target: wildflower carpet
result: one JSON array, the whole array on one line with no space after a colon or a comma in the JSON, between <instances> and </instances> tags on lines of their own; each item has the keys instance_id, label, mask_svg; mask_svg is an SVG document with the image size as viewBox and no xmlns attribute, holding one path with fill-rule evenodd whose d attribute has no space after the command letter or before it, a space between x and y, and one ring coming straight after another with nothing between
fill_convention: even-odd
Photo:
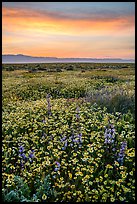
<instances>
[{"instance_id":1,"label":"wildflower carpet","mask_svg":"<svg viewBox=\"0 0 137 204\"><path fill-rule=\"evenodd\" d=\"M60 202L64 201L83 202L87 201L96 202L107 202L126 201L131 202L135 201L135 123L133 114L129 111L123 113L119 111L109 112L105 106L101 107L96 103L91 103L88 97L74 98L54 98L51 93L47 93L43 98L36 100L23 100L15 99L16 88L12 93L13 100L8 100L5 95L3 99L2 128L2 195L3 201L10 202L52 202ZM9 82L4 80L4 87Z\"/></svg>"}]
</instances>

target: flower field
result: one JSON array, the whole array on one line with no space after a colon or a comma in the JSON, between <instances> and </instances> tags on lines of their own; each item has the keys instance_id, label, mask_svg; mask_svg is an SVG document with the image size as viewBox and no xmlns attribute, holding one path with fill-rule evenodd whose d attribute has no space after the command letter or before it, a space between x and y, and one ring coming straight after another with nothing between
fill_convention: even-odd
<instances>
[{"instance_id":1,"label":"flower field","mask_svg":"<svg viewBox=\"0 0 137 204\"><path fill-rule=\"evenodd\" d=\"M134 106L134 68L127 68L118 70L110 69L106 72L94 69L83 72L79 70L69 71L64 71L60 73L49 73L45 72L31 73L27 73L26 70L3 71L3 84L2 129L2 199L7 202L79 202L113 202L120 201L135 202L135 129Z\"/></svg>"}]
</instances>

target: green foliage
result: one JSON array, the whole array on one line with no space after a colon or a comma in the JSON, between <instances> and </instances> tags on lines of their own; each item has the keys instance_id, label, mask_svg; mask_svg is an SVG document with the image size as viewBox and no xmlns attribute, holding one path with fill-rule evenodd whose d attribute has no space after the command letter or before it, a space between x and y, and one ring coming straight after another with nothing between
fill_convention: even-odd
<instances>
[{"instance_id":1,"label":"green foliage","mask_svg":"<svg viewBox=\"0 0 137 204\"><path fill-rule=\"evenodd\" d=\"M51 187L50 175L47 175L46 178L45 177L43 181L36 180L36 186L35 184L36 192L36 196L41 199L42 199L43 194L44 194L48 197L44 200L48 200L50 197L50 200L53 194L53 191Z\"/></svg>"},{"instance_id":2,"label":"green foliage","mask_svg":"<svg viewBox=\"0 0 137 204\"><path fill-rule=\"evenodd\" d=\"M32 197L31 195L30 186L29 186L23 181L22 177L18 176L15 176L12 184L8 190L4 189L2 191L2 198L4 202L29 202L34 201L38 202L38 201L42 200L43 193L44 194L48 196L46 197L48 197L52 196L53 192L53 190L51 188L50 175L47 175L45 179L42 181L38 179L36 179L35 184L35 189L33 191L35 192Z\"/></svg>"},{"instance_id":3,"label":"green foliage","mask_svg":"<svg viewBox=\"0 0 137 204\"><path fill-rule=\"evenodd\" d=\"M10 66L8 67L6 67L6 71L14 71L14 67Z\"/></svg>"},{"instance_id":4,"label":"green foliage","mask_svg":"<svg viewBox=\"0 0 137 204\"><path fill-rule=\"evenodd\" d=\"M3 196L3 201L8 202L19 202L28 201L28 199L30 196L29 197L30 191L30 190L27 184L25 183L24 183L23 179L19 176L15 176L8 190L4 190L3 193L4 191Z\"/></svg>"},{"instance_id":5,"label":"green foliage","mask_svg":"<svg viewBox=\"0 0 137 204\"><path fill-rule=\"evenodd\" d=\"M107 76L106 78L106 82L114 83L118 81L119 79L116 77L111 76Z\"/></svg>"},{"instance_id":6,"label":"green foliage","mask_svg":"<svg viewBox=\"0 0 137 204\"><path fill-rule=\"evenodd\" d=\"M74 69L73 65L68 65L70 66L66 67L66 70L70 71L74 70Z\"/></svg>"},{"instance_id":7,"label":"green foliage","mask_svg":"<svg viewBox=\"0 0 137 204\"><path fill-rule=\"evenodd\" d=\"M4 196L4 201L7 202L19 202L20 200L18 192L17 192L13 190L10 191L10 192L5 195Z\"/></svg>"},{"instance_id":8,"label":"green foliage","mask_svg":"<svg viewBox=\"0 0 137 204\"><path fill-rule=\"evenodd\" d=\"M62 69L60 68L56 68L57 73L58 72L62 72Z\"/></svg>"},{"instance_id":9,"label":"green foliage","mask_svg":"<svg viewBox=\"0 0 137 204\"><path fill-rule=\"evenodd\" d=\"M55 68L60 68L64 70L90 70L94 69L103 70L103 71L108 69L110 68L114 70L119 69L135 68L135 64L133 63L110 63L112 64L104 63L47 63L36 63L31 64L31 63L26 64L22 63L24 64L4 64L2 65L2 69L5 70L9 67L15 68L13 69L16 70L32 70L32 68L39 70L46 71L47 69L47 68L51 71L57 69Z\"/></svg>"}]
</instances>

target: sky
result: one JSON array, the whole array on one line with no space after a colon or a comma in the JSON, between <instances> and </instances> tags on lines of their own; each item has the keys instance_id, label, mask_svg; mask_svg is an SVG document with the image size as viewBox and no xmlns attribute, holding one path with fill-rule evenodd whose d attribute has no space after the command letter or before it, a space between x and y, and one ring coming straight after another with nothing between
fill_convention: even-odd
<instances>
[{"instance_id":1,"label":"sky","mask_svg":"<svg viewBox=\"0 0 137 204\"><path fill-rule=\"evenodd\" d=\"M64 58L68 57L101 58L110 58L135 59L135 2L2 2L2 54L21 54L33 56L50 57L60 57Z\"/></svg>"}]
</instances>

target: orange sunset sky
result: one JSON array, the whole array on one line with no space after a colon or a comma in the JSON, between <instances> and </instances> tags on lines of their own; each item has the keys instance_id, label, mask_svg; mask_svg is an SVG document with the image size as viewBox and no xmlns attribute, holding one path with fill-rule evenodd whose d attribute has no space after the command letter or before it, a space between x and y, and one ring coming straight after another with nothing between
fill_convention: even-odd
<instances>
[{"instance_id":1,"label":"orange sunset sky","mask_svg":"<svg viewBox=\"0 0 137 204\"><path fill-rule=\"evenodd\" d=\"M135 2L2 2L2 54L21 54L34 56L53 57L80 57L103 58L112 58L135 59Z\"/></svg>"}]
</instances>

